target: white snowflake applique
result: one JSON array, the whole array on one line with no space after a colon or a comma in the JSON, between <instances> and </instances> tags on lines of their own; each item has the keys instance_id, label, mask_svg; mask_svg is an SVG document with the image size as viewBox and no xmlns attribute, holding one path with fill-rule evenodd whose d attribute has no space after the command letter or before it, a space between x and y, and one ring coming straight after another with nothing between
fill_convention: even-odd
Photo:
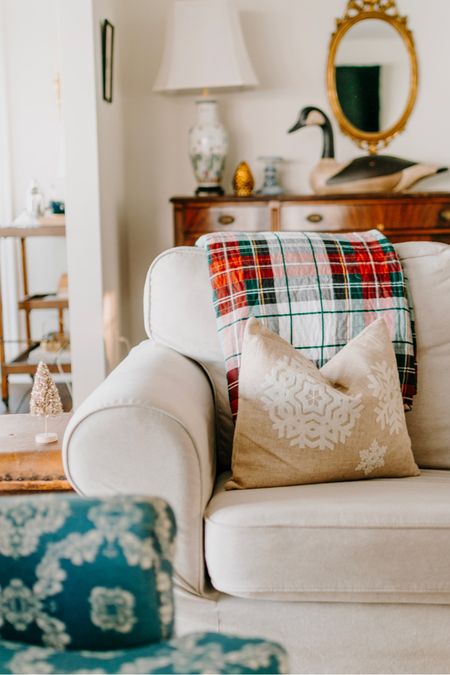
<instances>
[{"instance_id":1,"label":"white snowflake applique","mask_svg":"<svg viewBox=\"0 0 450 675\"><path fill-rule=\"evenodd\" d=\"M350 396L342 393L312 377L295 360L284 357L276 362L270 373L266 376L262 384L262 394L260 399L269 415L273 428L278 434L278 438L285 438L290 441L290 445L322 450L332 450L338 442L343 443L351 434L362 411L361 395Z\"/></svg>"},{"instance_id":2,"label":"white snowflake applique","mask_svg":"<svg viewBox=\"0 0 450 675\"><path fill-rule=\"evenodd\" d=\"M368 376L368 387L371 392L373 397L377 399L375 410L376 419L382 430L388 429L391 435L400 433L404 425L404 417L402 397L399 384L399 380L397 370L393 368L385 361L380 361L371 366L370 372Z\"/></svg>"},{"instance_id":3,"label":"white snowflake applique","mask_svg":"<svg viewBox=\"0 0 450 675\"><path fill-rule=\"evenodd\" d=\"M374 440L368 449L360 451L360 462L355 471L363 471L366 476L378 468L383 467L385 463L384 459L387 451L387 446L380 445L377 440Z\"/></svg>"}]
</instances>

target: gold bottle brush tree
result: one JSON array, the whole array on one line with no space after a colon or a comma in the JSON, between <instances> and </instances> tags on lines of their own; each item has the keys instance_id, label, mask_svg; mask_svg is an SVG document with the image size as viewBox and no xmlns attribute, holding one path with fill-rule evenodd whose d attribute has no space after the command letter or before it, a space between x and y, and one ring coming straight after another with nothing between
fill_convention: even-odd
<instances>
[{"instance_id":1,"label":"gold bottle brush tree","mask_svg":"<svg viewBox=\"0 0 450 675\"><path fill-rule=\"evenodd\" d=\"M30 415L43 417L45 421L44 426L44 432L36 434L35 439L36 443L41 444L48 444L58 441L57 433L48 431L48 418L59 415L63 413L63 408L57 387L46 364L41 361L38 366L34 380L30 402Z\"/></svg>"}]
</instances>

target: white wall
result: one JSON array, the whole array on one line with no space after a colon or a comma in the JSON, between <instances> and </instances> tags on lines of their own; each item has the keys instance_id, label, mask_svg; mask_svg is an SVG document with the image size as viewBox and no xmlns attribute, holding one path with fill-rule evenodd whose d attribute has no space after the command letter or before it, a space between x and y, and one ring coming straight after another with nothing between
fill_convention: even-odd
<instances>
[{"instance_id":1,"label":"white wall","mask_svg":"<svg viewBox=\"0 0 450 675\"><path fill-rule=\"evenodd\" d=\"M94 0L94 31L96 66L96 85L100 190L103 301L103 327L107 364L107 369L111 370L125 354L126 350L121 340L129 341L128 308L129 299L128 284L128 267L127 228L125 214L125 174L126 170L124 144L124 99L122 91L122 80L116 77L122 66L122 59L126 49L119 10L124 0ZM113 72L113 103L104 102L102 94L101 38L101 24L106 17L115 26L115 38Z\"/></svg>"},{"instance_id":2,"label":"white wall","mask_svg":"<svg viewBox=\"0 0 450 675\"><path fill-rule=\"evenodd\" d=\"M102 316L102 270L98 146L97 113L93 19L91 0L66 0L60 5L61 14L63 97L63 107L66 155L66 222L70 305L71 309L70 323L73 378L73 396L76 404L85 398L104 378L106 371Z\"/></svg>"},{"instance_id":3,"label":"white wall","mask_svg":"<svg viewBox=\"0 0 450 675\"><path fill-rule=\"evenodd\" d=\"M256 90L220 95L221 115L230 133L231 143L225 178L225 186L229 192L233 170L239 161L248 160L259 184L262 170L255 158L264 154L281 154L286 160L282 178L285 189L296 193L309 192L308 176L321 151L320 132L316 129L303 130L292 136L285 134L301 106L314 103L329 112L325 83L325 70L328 44L336 19L344 11L346 0L233 0L240 11L244 33L250 55L260 80L260 86ZM117 47L121 50L122 62L118 76L124 97L126 216L128 223L132 338L135 342L144 335L142 316L142 290L147 266L160 251L172 245L172 214L168 199L175 194L192 194L195 186L187 154L187 131L194 121L193 97L189 95L166 96L152 92L163 44L165 21L172 0L131 0L118 6L121 24ZM418 100L406 132L391 144L388 152L407 158L450 165L450 145L447 141L450 93L443 64L450 62L450 42L447 35L450 18L450 2L446 0L398 0L399 9L407 14L416 42L421 77ZM337 158L343 160L350 159L361 152L338 132L335 125ZM443 174L420 184L417 189L450 189L450 175Z\"/></svg>"},{"instance_id":4,"label":"white wall","mask_svg":"<svg viewBox=\"0 0 450 675\"><path fill-rule=\"evenodd\" d=\"M120 21L115 12L120 0L65 0L60 5L61 17L64 127L66 143L68 264L71 313L71 331L74 397L75 406L82 401L104 378L120 359L119 337L127 332L126 318L126 303L121 302L121 294L126 288L125 276L122 272L122 261L126 254L126 247L122 246L123 231L124 173L125 167L122 152L122 101L121 86L115 80L113 104L102 101L100 23L106 17L120 30ZM121 54L117 54L116 65L120 66Z\"/></svg>"},{"instance_id":5,"label":"white wall","mask_svg":"<svg viewBox=\"0 0 450 675\"><path fill-rule=\"evenodd\" d=\"M172 210L168 200L174 194L193 194L195 185L187 153L187 133L195 118L194 97L190 95L166 96L151 92L163 46L165 23L172 0L0 0L8 28L6 45L13 168L13 208L16 213L23 207L25 190L31 177L37 177L48 194L57 168L58 116L52 76L59 67L58 32L55 5L61 14L61 43L67 165L67 205L72 342L75 377L75 399L81 401L121 357L120 336L130 337L134 343L144 336L142 313L142 289L148 265L155 256L173 243ZM308 174L320 155L321 141L318 129L304 130L292 137L285 134L302 106L313 103L329 111L325 85L325 66L330 35L345 6L345 0L232 0L239 9L248 49L261 83L257 89L219 95L221 114L230 134L231 144L224 185L230 191L232 173L239 160L248 160L260 184L262 167L256 161L260 154L281 154L286 160L281 177L286 190L296 193L309 192ZM442 65L450 61L450 43L447 38L450 9L449 0L399 0L400 9L407 13L416 40L420 72L419 97L406 132L393 141L389 151L402 157L450 165L450 145L446 142L450 91L444 80ZM64 243L60 241L33 251L32 291L54 289L60 272L65 270ZM111 106L101 100L100 20L107 17L116 27L114 101ZM360 151L335 129L337 159L347 160ZM419 185L417 189L450 189L450 175L443 174Z\"/></svg>"},{"instance_id":6,"label":"white wall","mask_svg":"<svg viewBox=\"0 0 450 675\"><path fill-rule=\"evenodd\" d=\"M60 67L59 52L59 41L56 0L1 0L5 60L8 125L11 165L11 186L12 216L16 217L25 207L25 195L31 180L36 177L46 198L50 197L51 187L58 173L58 154L60 134L60 125L54 79ZM65 241L61 239L28 240L30 293L56 292L59 276L66 271ZM34 336L38 338L44 333L58 328L57 312L46 312L32 313L32 328Z\"/></svg>"},{"instance_id":7,"label":"white wall","mask_svg":"<svg viewBox=\"0 0 450 675\"><path fill-rule=\"evenodd\" d=\"M37 179L47 199L58 175L60 155L61 127L54 81L56 73L61 73L67 169L67 227L68 261L65 254L66 241L59 239L29 240L30 292L48 292L56 290L60 273L69 270L71 315L70 320L75 405L99 384L125 353L120 336L128 337L126 277L127 248L124 239L124 200L123 115L120 83L115 79L113 104L102 101L100 23L105 17L112 21L123 41L117 9L123 0L0 0L4 45L11 168L11 196L13 217L25 207L25 194L32 177ZM58 327L56 312L33 312L32 327L35 338ZM122 43L122 49L115 49L115 69L119 68L126 45Z\"/></svg>"}]
</instances>

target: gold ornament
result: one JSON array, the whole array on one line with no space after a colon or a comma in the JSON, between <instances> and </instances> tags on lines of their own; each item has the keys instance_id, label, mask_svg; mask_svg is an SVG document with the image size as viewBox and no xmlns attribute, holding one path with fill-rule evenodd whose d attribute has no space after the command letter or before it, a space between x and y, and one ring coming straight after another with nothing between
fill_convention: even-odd
<instances>
[{"instance_id":1,"label":"gold ornament","mask_svg":"<svg viewBox=\"0 0 450 675\"><path fill-rule=\"evenodd\" d=\"M236 169L234 174L232 183L235 196L240 197L248 197L252 195L254 187L254 179L251 170L246 162L241 162Z\"/></svg>"}]
</instances>

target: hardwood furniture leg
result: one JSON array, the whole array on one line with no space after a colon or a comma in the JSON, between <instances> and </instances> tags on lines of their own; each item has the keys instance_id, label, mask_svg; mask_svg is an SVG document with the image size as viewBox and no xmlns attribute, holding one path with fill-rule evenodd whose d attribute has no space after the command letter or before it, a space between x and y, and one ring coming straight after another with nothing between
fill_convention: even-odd
<instances>
[{"instance_id":1,"label":"hardwood furniture leg","mask_svg":"<svg viewBox=\"0 0 450 675\"><path fill-rule=\"evenodd\" d=\"M28 298L29 292L28 282L27 261L26 244L26 240L23 236L20 240L21 255L22 271L22 279L24 296ZM30 311L27 307L25 310L25 319L26 337L29 346L31 343L31 332Z\"/></svg>"},{"instance_id":2,"label":"hardwood furniture leg","mask_svg":"<svg viewBox=\"0 0 450 675\"><path fill-rule=\"evenodd\" d=\"M268 206L270 214L270 222L271 230L276 232L280 230L280 206L279 202L275 201L271 201Z\"/></svg>"},{"instance_id":3,"label":"hardwood furniture leg","mask_svg":"<svg viewBox=\"0 0 450 675\"><path fill-rule=\"evenodd\" d=\"M0 357L1 379L1 396L7 410L9 409L9 389L8 376L5 370L5 349L3 321L3 300L2 296L1 273L0 269ZM0 254L1 256L1 249Z\"/></svg>"},{"instance_id":4,"label":"hardwood furniture leg","mask_svg":"<svg viewBox=\"0 0 450 675\"><path fill-rule=\"evenodd\" d=\"M61 307L58 310L58 317L59 331L59 335L64 335L64 311Z\"/></svg>"}]
</instances>

